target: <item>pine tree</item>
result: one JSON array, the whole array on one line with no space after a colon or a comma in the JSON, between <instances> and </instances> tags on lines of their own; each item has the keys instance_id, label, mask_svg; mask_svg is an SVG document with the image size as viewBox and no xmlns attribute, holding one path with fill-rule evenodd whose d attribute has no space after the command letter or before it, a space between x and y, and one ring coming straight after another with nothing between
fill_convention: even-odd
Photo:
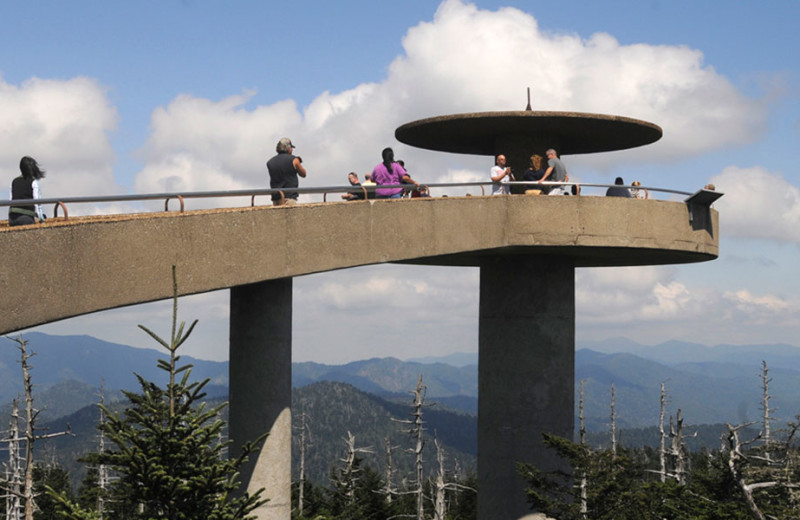
<instances>
[{"instance_id":1,"label":"pine tree","mask_svg":"<svg viewBox=\"0 0 800 520\"><path fill-rule=\"evenodd\" d=\"M53 520L57 518L56 511L57 507L52 496L45 492L48 488L62 493L68 497L72 497L72 492L69 474L67 470L57 464L44 464L36 463L33 470L34 492L36 496L36 509L33 516L34 520Z\"/></svg>"},{"instance_id":2,"label":"pine tree","mask_svg":"<svg viewBox=\"0 0 800 520\"><path fill-rule=\"evenodd\" d=\"M252 495L242 491L238 479L238 469L255 449L253 443L246 444L242 454L235 458L224 458L224 452L231 443L219 441L225 423L218 416L225 403L208 411L202 401L205 396L203 389L209 381L190 382L191 365L180 365L177 350L191 334L196 321L184 333L185 321L176 328L177 308L177 283L173 266L173 308L172 333L169 343L144 326L139 326L169 352L169 360L158 360L158 367L168 373L169 381L164 388L136 374L141 392L123 392L131 404L120 414L101 406L107 418L101 428L111 446L94 456L92 462L107 465L120 476L114 483L112 492L138 506L128 518L178 520L236 520L250 518L249 513L264 503L260 490ZM71 507L64 507L67 518L89 518L78 508L62 500Z\"/></svg>"}]
</instances>

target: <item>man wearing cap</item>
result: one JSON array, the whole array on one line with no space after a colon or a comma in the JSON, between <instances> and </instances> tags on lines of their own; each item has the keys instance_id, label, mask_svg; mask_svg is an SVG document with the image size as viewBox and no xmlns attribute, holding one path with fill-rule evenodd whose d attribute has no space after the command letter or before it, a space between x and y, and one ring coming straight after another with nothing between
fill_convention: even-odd
<instances>
[{"instance_id":1,"label":"man wearing cap","mask_svg":"<svg viewBox=\"0 0 800 520\"><path fill-rule=\"evenodd\" d=\"M281 190L285 188L297 188L299 185L298 176L305 178L307 173L302 164L302 159L298 156L294 156L292 153L294 146L289 138L284 137L280 139L276 147L277 154L266 162L270 178L270 188ZM282 204L289 205L297 204L298 192L290 191L284 193L283 200L280 193L274 193L272 196L273 205L278 206Z\"/></svg>"},{"instance_id":2,"label":"man wearing cap","mask_svg":"<svg viewBox=\"0 0 800 520\"><path fill-rule=\"evenodd\" d=\"M568 182L568 174L565 166L558 156L556 150L551 148L546 151L546 156L548 159L548 166L543 177L538 182L540 183L545 181L562 182ZM554 187L549 191L548 195L566 195L567 191L563 185L559 185Z\"/></svg>"}]
</instances>

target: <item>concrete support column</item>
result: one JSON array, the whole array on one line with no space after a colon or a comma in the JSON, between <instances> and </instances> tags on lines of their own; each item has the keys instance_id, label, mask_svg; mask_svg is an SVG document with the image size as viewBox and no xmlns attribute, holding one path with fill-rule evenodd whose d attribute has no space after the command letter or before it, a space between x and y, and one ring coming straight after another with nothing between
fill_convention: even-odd
<instances>
[{"instance_id":1,"label":"concrete support column","mask_svg":"<svg viewBox=\"0 0 800 520\"><path fill-rule=\"evenodd\" d=\"M545 432L572 438L574 426L574 264L572 259L560 257L504 256L488 258L481 264L480 281L479 331L478 496L478 520L502 520L519 519L531 513L524 494L525 483L516 473L516 462L530 462L545 470L565 466L542 443L541 434Z\"/></svg>"},{"instance_id":2,"label":"concrete support column","mask_svg":"<svg viewBox=\"0 0 800 520\"><path fill-rule=\"evenodd\" d=\"M240 453L241 446L265 433L270 433L261 444L260 449L241 470L241 481L248 491L253 492L263 487L269 502L254 512L259 520L289 520L291 507L291 356L292 322L292 278L285 278L231 288L230 310L229 415L229 434L233 441L231 455Z\"/></svg>"}]
</instances>

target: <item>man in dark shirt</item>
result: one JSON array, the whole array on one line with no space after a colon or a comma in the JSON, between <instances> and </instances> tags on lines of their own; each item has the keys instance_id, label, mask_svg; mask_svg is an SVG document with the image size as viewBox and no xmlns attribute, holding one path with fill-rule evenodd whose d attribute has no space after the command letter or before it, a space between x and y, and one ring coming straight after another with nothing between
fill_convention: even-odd
<instances>
[{"instance_id":1,"label":"man in dark shirt","mask_svg":"<svg viewBox=\"0 0 800 520\"><path fill-rule=\"evenodd\" d=\"M291 155L294 148L295 148L290 139L283 137L278 143L276 147L277 155L273 157L267 162L267 166L270 178L270 189L297 188L299 185L298 176L305 178L307 173L302 164L302 159L298 156ZM280 193L274 193L272 196L273 205L278 206L283 204L288 205L296 204L298 196L298 192L284 192L284 197L282 198Z\"/></svg>"},{"instance_id":2,"label":"man in dark shirt","mask_svg":"<svg viewBox=\"0 0 800 520\"><path fill-rule=\"evenodd\" d=\"M607 188L606 196L617 197L632 198L633 196L628 188L623 187L624 183L623 179L620 177L615 178L615 186Z\"/></svg>"},{"instance_id":3,"label":"man in dark shirt","mask_svg":"<svg viewBox=\"0 0 800 520\"><path fill-rule=\"evenodd\" d=\"M355 172L350 172L348 175L348 179L351 186L360 188L349 192L342 195L342 198L349 201L360 200L364 200L364 191L361 189L361 185L359 181L358 176Z\"/></svg>"}]
</instances>

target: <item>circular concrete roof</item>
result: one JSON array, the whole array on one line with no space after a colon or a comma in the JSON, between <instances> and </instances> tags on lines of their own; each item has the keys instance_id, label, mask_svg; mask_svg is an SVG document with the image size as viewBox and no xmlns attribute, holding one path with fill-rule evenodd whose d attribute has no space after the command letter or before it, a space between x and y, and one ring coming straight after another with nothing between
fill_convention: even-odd
<instances>
[{"instance_id":1,"label":"circular concrete roof","mask_svg":"<svg viewBox=\"0 0 800 520\"><path fill-rule=\"evenodd\" d=\"M621 150L653 143L662 137L662 129L658 126L648 122L620 116L571 112L507 111L457 114L427 118L407 123L397 128L394 134L399 141L417 147L436 151L480 155L496 155L509 141L526 143L532 148L553 147L562 155L591 153Z\"/></svg>"}]
</instances>

